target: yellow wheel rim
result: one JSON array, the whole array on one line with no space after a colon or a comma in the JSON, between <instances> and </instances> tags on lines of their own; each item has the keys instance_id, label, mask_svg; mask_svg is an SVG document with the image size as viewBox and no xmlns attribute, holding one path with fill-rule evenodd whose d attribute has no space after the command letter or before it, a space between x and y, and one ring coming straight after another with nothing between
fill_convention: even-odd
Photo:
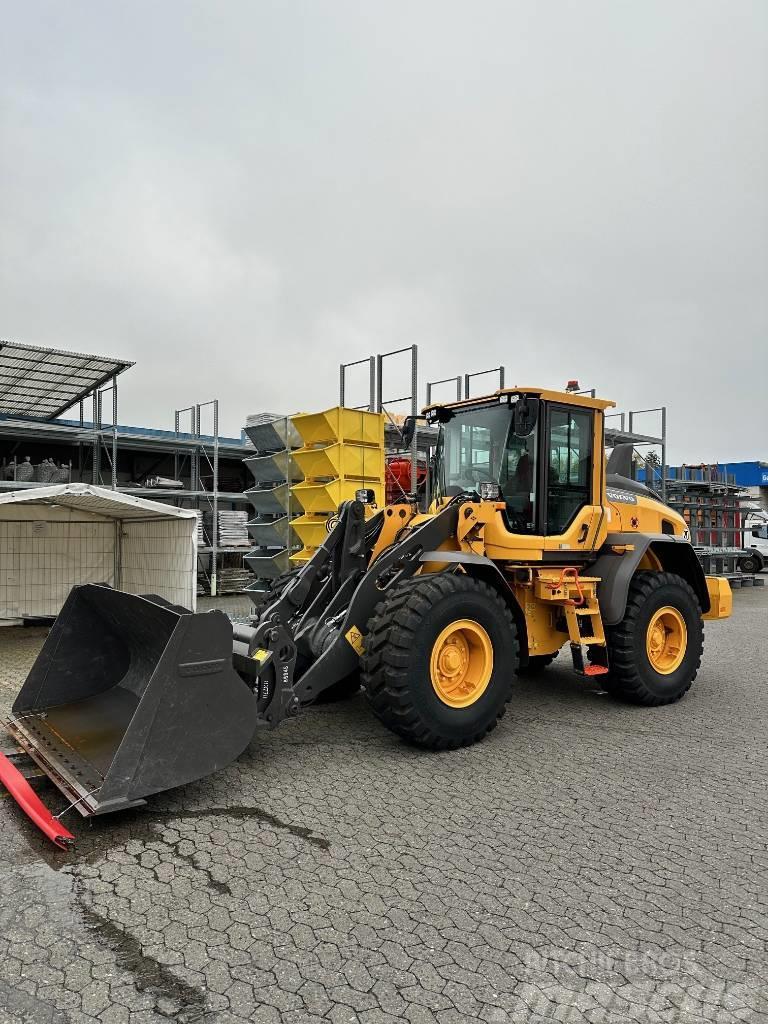
<instances>
[{"instance_id":1,"label":"yellow wheel rim","mask_svg":"<svg viewBox=\"0 0 768 1024\"><path fill-rule=\"evenodd\" d=\"M687 628L683 617L677 609L670 606L665 606L655 612L649 623L646 638L647 655L652 666L658 673L665 675L673 673L681 664L684 658L687 646Z\"/></svg>"},{"instance_id":2,"label":"yellow wheel rim","mask_svg":"<svg viewBox=\"0 0 768 1024\"><path fill-rule=\"evenodd\" d=\"M489 635L483 627L473 620L457 620L444 628L434 643L430 660L430 674L433 687L441 701L450 707L463 708L475 703L488 687L493 669L493 649Z\"/></svg>"}]
</instances>

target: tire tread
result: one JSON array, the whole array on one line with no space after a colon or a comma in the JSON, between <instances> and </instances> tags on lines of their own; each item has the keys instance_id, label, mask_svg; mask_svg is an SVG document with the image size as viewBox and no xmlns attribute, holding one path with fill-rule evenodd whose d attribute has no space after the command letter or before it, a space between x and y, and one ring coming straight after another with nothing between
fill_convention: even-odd
<instances>
[{"instance_id":1,"label":"tire tread","mask_svg":"<svg viewBox=\"0 0 768 1024\"><path fill-rule=\"evenodd\" d=\"M618 625L606 628L610 670L605 683L606 689L627 702L647 706L659 706L677 702L686 694L694 682L700 666L703 650L703 630L690 676L685 687L675 694L662 696L652 693L643 680L638 668L635 651L635 628L642 609L654 592L664 586L676 586L683 589L701 616L698 597L689 583L677 574L666 572L642 571L636 574L631 583L624 617Z\"/></svg>"},{"instance_id":2,"label":"tire tread","mask_svg":"<svg viewBox=\"0 0 768 1024\"><path fill-rule=\"evenodd\" d=\"M494 729L504 714L512 691L512 672L504 700L494 719L481 728L458 739L444 736L426 726L413 703L409 683L409 653L413 648L416 633L423 618L437 602L462 590L481 593L503 613L512 639L515 661L518 655L518 643L515 623L506 604L494 589L484 582L466 575L444 573L418 577L393 589L376 607L370 620L364 654L361 661L361 680L368 700L376 717L393 732L416 745L434 750L445 750L468 746L481 741Z\"/></svg>"}]
</instances>

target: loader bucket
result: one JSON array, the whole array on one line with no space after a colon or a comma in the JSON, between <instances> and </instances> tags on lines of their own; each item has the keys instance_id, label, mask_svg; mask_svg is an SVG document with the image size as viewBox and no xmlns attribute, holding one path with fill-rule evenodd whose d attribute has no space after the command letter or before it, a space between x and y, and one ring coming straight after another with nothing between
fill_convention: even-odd
<instances>
[{"instance_id":1,"label":"loader bucket","mask_svg":"<svg viewBox=\"0 0 768 1024\"><path fill-rule=\"evenodd\" d=\"M194 614L152 596L133 596L97 584L73 588L14 704L7 726L10 732L84 815L100 814L141 804L149 795L196 780L226 766L243 752L256 729L257 699L232 666L232 626L222 611Z\"/></svg>"}]
</instances>

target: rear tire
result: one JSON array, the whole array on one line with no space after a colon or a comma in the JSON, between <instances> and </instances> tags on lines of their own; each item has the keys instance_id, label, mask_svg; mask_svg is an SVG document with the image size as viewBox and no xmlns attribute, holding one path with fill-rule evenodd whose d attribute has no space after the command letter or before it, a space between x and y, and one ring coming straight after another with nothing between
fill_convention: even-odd
<instances>
[{"instance_id":1,"label":"rear tire","mask_svg":"<svg viewBox=\"0 0 768 1024\"><path fill-rule=\"evenodd\" d=\"M375 714L388 728L411 743L433 750L453 749L478 742L486 736L503 716L518 666L518 641L515 623L504 600L488 585L465 574L441 574L422 576L394 587L377 607L369 623L361 665L363 687ZM456 688L451 676L457 662L461 660L461 686Z\"/></svg>"},{"instance_id":2,"label":"rear tire","mask_svg":"<svg viewBox=\"0 0 768 1024\"><path fill-rule=\"evenodd\" d=\"M686 580L671 572L637 572L631 583L624 618L620 624L606 629L609 674L598 678L610 693L627 702L645 706L659 706L679 701L690 688L697 674L703 651L703 625L701 609L696 594Z\"/></svg>"}]
</instances>

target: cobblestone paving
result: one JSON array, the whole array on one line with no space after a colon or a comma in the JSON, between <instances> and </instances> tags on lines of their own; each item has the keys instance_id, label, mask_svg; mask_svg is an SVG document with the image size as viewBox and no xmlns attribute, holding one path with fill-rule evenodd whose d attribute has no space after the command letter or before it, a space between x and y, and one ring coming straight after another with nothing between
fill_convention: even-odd
<instances>
[{"instance_id":1,"label":"cobblestone paving","mask_svg":"<svg viewBox=\"0 0 768 1024\"><path fill-rule=\"evenodd\" d=\"M467 751L434 755L408 749L375 722L361 699L309 712L273 733L259 735L239 762L213 779L153 798L147 808L88 824L72 815L79 846L74 854L59 853L43 840L8 799L0 799L0 1015L1 1024L124 1024L276 1022L455 1024L466 1022L719 1022L768 1020L767 754L768 591L737 592L734 620L709 625L705 665L690 695L676 707L646 710L624 707L572 676L562 658L538 677L521 683L506 720L487 742ZM40 642L41 631L0 630L0 706L7 706ZM45 798L58 809L64 801L49 787Z\"/></svg>"}]
</instances>

